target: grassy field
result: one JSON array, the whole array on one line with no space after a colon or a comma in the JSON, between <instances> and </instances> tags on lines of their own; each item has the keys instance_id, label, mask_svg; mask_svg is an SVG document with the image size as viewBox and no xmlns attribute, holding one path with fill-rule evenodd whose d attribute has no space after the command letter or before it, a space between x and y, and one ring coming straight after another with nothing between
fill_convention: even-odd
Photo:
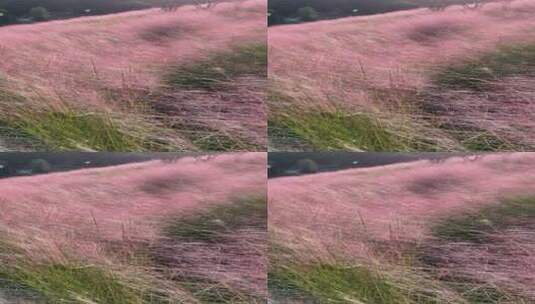
<instances>
[{"instance_id":1,"label":"grassy field","mask_svg":"<svg viewBox=\"0 0 535 304\"><path fill-rule=\"evenodd\" d=\"M2 198L0 204L0 303L110 303L138 304L194 303L264 303L266 298L267 232L265 153L237 153L232 155L221 154L210 157L185 157L172 162L153 161L94 169L88 169L28 177L14 177L1 180Z\"/></svg>"},{"instance_id":2,"label":"grassy field","mask_svg":"<svg viewBox=\"0 0 535 304\"><path fill-rule=\"evenodd\" d=\"M488 3L480 9L469 9L453 5L442 11L421 9L292 25L269 27L269 134L271 150L287 150L444 151L529 151L535 147L534 128L531 108L533 103L535 24L530 16L535 10L532 1L518 0Z\"/></svg>"},{"instance_id":3,"label":"grassy field","mask_svg":"<svg viewBox=\"0 0 535 304\"><path fill-rule=\"evenodd\" d=\"M201 9L185 5L174 11L152 9L100 16L86 17L27 25L13 25L0 28L0 38L4 42L0 51L3 59L0 65L0 150L77 150L100 151L247 151L266 150L266 124L264 104L267 73L267 55L265 21L266 1L251 0L222 3L211 9Z\"/></svg>"},{"instance_id":4,"label":"grassy field","mask_svg":"<svg viewBox=\"0 0 535 304\"><path fill-rule=\"evenodd\" d=\"M268 180L269 212L269 293L273 303L365 303L369 304L488 303L533 303L535 296L531 287L535 281L533 264L535 204L535 172L532 165L535 155L531 153L454 157L446 160L424 161L295 177L276 178Z\"/></svg>"}]
</instances>

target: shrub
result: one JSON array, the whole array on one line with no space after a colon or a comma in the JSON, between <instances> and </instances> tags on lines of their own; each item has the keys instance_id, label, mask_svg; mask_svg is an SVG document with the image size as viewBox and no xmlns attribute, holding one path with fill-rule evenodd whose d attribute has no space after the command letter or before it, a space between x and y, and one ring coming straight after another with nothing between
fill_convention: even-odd
<instances>
[{"instance_id":1,"label":"shrub","mask_svg":"<svg viewBox=\"0 0 535 304\"><path fill-rule=\"evenodd\" d=\"M185 242L195 242L214 243L221 242L226 233L241 229L267 229L267 221L266 198L262 196L249 197L239 198L229 204L216 206L201 214L173 220L164 230L166 236L178 240Z\"/></svg>"},{"instance_id":2,"label":"shrub","mask_svg":"<svg viewBox=\"0 0 535 304\"><path fill-rule=\"evenodd\" d=\"M302 21L314 21L318 19L319 17L319 15L317 11L313 8L309 6L304 7L300 8L297 10L297 14Z\"/></svg>"},{"instance_id":3,"label":"shrub","mask_svg":"<svg viewBox=\"0 0 535 304\"><path fill-rule=\"evenodd\" d=\"M535 217L535 198L531 197L521 197L517 198L504 200L498 205L488 207L481 210L476 213L468 213L444 219L437 225L432 230L434 236L445 241L480 243L485 243L490 242L488 238L491 232L498 231L501 229L514 228L531 225Z\"/></svg>"},{"instance_id":4,"label":"shrub","mask_svg":"<svg viewBox=\"0 0 535 304\"><path fill-rule=\"evenodd\" d=\"M8 24L10 22L10 18L9 13L8 11L4 9L0 9L0 25Z\"/></svg>"},{"instance_id":5,"label":"shrub","mask_svg":"<svg viewBox=\"0 0 535 304\"><path fill-rule=\"evenodd\" d=\"M487 90L489 86L506 77L518 75L533 75L533 70L535 66L535 43L530 42L518 45L500 46L497 51L491 52L455 65L449 65L435 75L433 81L436 85L452 89L467 89L477 91L482 91Z\"/></svg>"},{"instance_id":6,"label":"shrub","mask_svg":"<svg viewBox=\"0 0 535 304\"><path fill-rule=\"evenodd\" d=\"M422 43L430 42L434 41L438 41L450 35L459 33L463 31L467 28L465 24L463 24L463 20L455 18L447 17L435 17L432 19L427 19L420 22L413 24L406 36L411 40Z\"/></svg>"},{"instance_id":7,"label":"shrub","mask_svg":"<svg viewBox=\"0 0 535 304\"><path fill-rule=\"evenodd\" d=\"M52 169L51 165L45 160L43 159L34 159L30 162L30 166L32 170L32 172L37 173L47 173L51 171Z\"/></svg>"},{"instance_id":8,"label":"shrub","mask_svg":"<svg viewBox=\"0 0 535 304\"><path fill-rule=\"evenodd\" d=\"M235 47L230 52L218 53L214 54L205 60L174 68L172 72L166 76L166 81L168 85L175 88L186 89L220 90L230 83L233 83L235 78L246 76L266 77L267 73L267 46L264 42L260 44L248 44Z\"/></svg>"},{"instance_id":9,"label":"shrub","mask_svg":"<svg viewBox=\"0 0 535 304\"><path fill-rule=\"evenodd\" d=\"M43 7L33 7L30 11L29 13L33 20L38 21L44 21L49 19L50 17L50 15L47 9Z\"/></svg>"},{"instance_id":10,"label":"shrub","mask_svg":"<svg viewBox=\"0 0 535 304\"><path fill-rule=\"evenodd\" d=\"M297 162L297 166L298 166L300 172L306 174L317 173L319 169L317 163L310 159L302 159Z\"/></svg>"}]
</instances>

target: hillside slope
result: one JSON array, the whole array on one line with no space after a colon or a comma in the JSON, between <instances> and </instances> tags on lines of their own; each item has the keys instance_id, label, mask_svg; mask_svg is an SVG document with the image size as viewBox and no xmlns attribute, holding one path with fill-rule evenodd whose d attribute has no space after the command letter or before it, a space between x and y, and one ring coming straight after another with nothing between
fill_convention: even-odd
<instances>
[{"instance_id":1,"label":"hillside slope","mask_svg":"<svg viewBox=\"0 0 535 304\"><path fill-rule=\"evenodd\" d=\"M187 157L171 162L154 161L103 168L82 170L29 177L17 177L0 180L1 197L0 202L0 301L32 303L159 303L261 303L266 297L265 258L266 234L265 153L237 153L232 155L218 155L214 157Z\"/></svg>"},{"instance_id":2,"label":"hillside slope","mask_svg":"<svg viewBox=\"0 0 535 304\"><path fill-rule=\"evenodd\" d=\"M264 94L266 53L265 48L265 0L227 2L208 10L185 6L171 12L156 9L27 25L8 26L0 28L2 62L0 66L0 124L3 138L27 138L29 143L53 150L111 150L118 151L169 150L260 150L265 144Z\"/></svg>"},{"instance_id":3,"label":"hillside slope","mask_svg":"<svg viewBox=\"0 0 535 304\"><path fill-rule=\"evenodd\" d=\"M420 161L374 168L356 169L297 177L285 177L268 180L270 253L270 292L276 303L376 303L532 303L535 299L531 286L535 281L533 265L535 202L535 173L533 152L476 157L456 158L436 162Z\"/></svg>"},{"instance_id":4,"label":"hillside slope","mask_svg":"<svg viewBox=\"0 0 535 304\"><path fill-rule=\"evenodd\" d=\"M377 151L452 150L456 151L477 150L528 150L534 147L532 116L534 63L535 21L530 17L535 10L533 1L518 0L490 3L477 11L454 6L439 12L422 9L293 25L270 27L269 32L269 67L270 81L269 114L271 147L277 151L297 144L296 150L360 150Z\"/></svg>"}]
</instances>

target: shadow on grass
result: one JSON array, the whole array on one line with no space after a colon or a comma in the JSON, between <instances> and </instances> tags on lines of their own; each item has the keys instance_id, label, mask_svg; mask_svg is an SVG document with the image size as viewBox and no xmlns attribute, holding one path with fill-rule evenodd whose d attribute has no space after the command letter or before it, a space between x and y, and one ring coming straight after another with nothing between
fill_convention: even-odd
<instances>
[{"instance_id":1,"label":"shadow on grass","mask_svg":"<svg viewBox=\"0 0 535 304\"><path fill-rule=\"evenodd\" d=\"M187 65L177 67L165 78L165 82L173 88L186 89L220 90L232 82L236 77L249 76L267 77L267 44L251 44L237 47L228 52L215 54L203 61L197 62Z\"/></svg>"},{"instance_id":2,"label":"shadow on grass","mask_svg":"<svg viewBox=\"0 0 535 304\"><path fill-rule=\"evenodd\" d=\"M163 233L170 240L153 249L153 260L165 269L181 269L171 273L170 279L176 281L202 303L264 303L266 299L255 293L217 280L204 273L199 269L213 263L213 267L226 269L244 278L248 275L237 271L234 267L241 269L251 267L241 263L251 263L251 260L263 258L263 254L255 249L259 244L255 242L265 242L265 238L255 239L236 240L230 237L243 231L256 231L260 233L267 231L267 205L265 197L249 197L237 199L230 204L217 206L200 214L177 219L164 228ZM216 253L220 256L216 259L210 255L206 256L191 256L191 251L197 251L205 253L209 252ZM181 255L182 250L190 252Z\"/></svg>"},{"instance_id":3,"label":"shadow on grass","mask_svg":"<svg viewBox=\"0 0 535 304\"><path fill-rule=\"evenodd\" d=\"M454 265L459 262L442 250L453 244L467 248L485 248L484 250L497 254L508 247L504 248L494 236L507 229L522 228L534 229L533 224L535 220L535 197L529 197L503 200L501 204L485 208L475 213L469 213L452 217L445 219L432 228L432 235L437 239L430 243L419 246L416 260L430 272L438 271L445 265ZM446 275L441 275L438 279L457 292L469 303L493 304L500 303L516 303L523 304L532 303L532 301L521 296L514 291L478 279L458 271L448 271Z\"/></svg>"},{"instance_id":4,"label":"shadow on grass","mask_svg":"<svg viewBox=\"0 0 535 304\"><path fill-rule=\"evenodd\" d=\"M265 196L239 199L229 205L225 205L217 206L208 211L196 216L188 217L177 220L164 229L164 234L169 237L180 241L223 242L227 234L238 229L246 228L267 229L267 209Z\"/></svg>"},{"instance_id":5,"label":"shadow on grass","mask_svg":"<svg viewBox=\"0 0 535 304\"><path fill-rule=\"evenodd\" d=\"M445 241L480 243L486 243L492 241L487 237L492 233L505 228L520 227L532 224L535 220L535 197L527 197L508 200L498 205L486 208L473 214L467 214L446 219L433 228L432 234L438 238Z\"/></svg>"},{"instance_id":6,"label":"shadow on grass","mask_svg":"<svg viewBox=\"0 0 535 304\"><path fill-rule=\"evenodd\" d=\"M489 84L493 84L505 77L516 75L535 75L535 43L509 46L502 46L496 51L481 55L480 57L468 60L460 64L450 66L434 75L433 80L434 84L442 88L457 89L465 89L477 91L483 91L489 89Z\"/></svg>"}]
</instances>

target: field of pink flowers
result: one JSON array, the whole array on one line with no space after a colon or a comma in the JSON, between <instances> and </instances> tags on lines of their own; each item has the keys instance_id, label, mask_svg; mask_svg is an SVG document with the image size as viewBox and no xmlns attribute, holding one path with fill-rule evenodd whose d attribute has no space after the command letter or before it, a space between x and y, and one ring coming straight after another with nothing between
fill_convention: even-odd
<instances>
[{"instance_id":1,"label":"field of pink flowers","mask_svg":"<svg viewBox=\"0 0 535 304\"><path fill-rule=\"evenodd\" d=\"M29 301L24 303L260 303L266 298L266 270L265 153L219 154L213 157L186 157L173 162L152 161L97 169L90 169L28 177L17 177L0 180L0 302Z\"/></svg>"},{"instance_id":2,"label":"field of pink flowers","mask_svg":"<svg viewBox=\"0 0 535 304\"><path fill-rule=\"evenodd\" d=\"M281 303L310 299L321 301L329 298L338 303L532 303L535 299L532 287L535 282L533 263L535 202L535 156L532 152L451 158L444 161L421 161L371 168L271 179L268 184L269 209L270 261L270 293Z\"/></svg>"},{"instance_id":3,"label":"field of pink flowers","mask_svg":"<svg viewBox=\"0 0 535 304\"><path fill-rule=\"evenodd\" d=\"M261 147L265 141L265 125L260 124L264 116L262 88L265 76L244 75L231 80L234 85L232 89L216 91L193 90L171 87L165 79L177 69L201 63L215 56L230 56L245 46L265 46L265 1L259 0L225 2L209 9L201 9L190 6L183 6L172 12L155 9L26 25L0 27L0 53L3 60L0 64L0 124L41 141L55 149L122 150L204 150L208 148L195 144L197 137L210 137L215 129L232 140L245 143L241 147ZM90 127L67 122L71 116L82 119L90 115L98 116L98 121L129 140L124 147L109 144L96 144L87 139L94 135ZM70 132L61 132L50 127L50 120L54 123L66 125ZM32 128L26 125L31 121L42 121L42 128ZM200 135L190 135L197 130ZM192 122L194 129L187 127Z\"/></svg>"},{"instance_id":4,"label":"field of pink flowers","mask_svg":"<svg viewBox=\"0 0 535 304\"><path fill-rule=\"evenodd\" d=\"M535 10L533 1L517 0L491 2L476 11L452 5L442 12L423 9L275 27L269 29L270 118L273 128L288 129L317 149L371 150L523 150L534 145L532 112L534 93L531 88L533 83L533 52L535 21L530 17ZM372 129L380 128L395 144L383 147L360 138L370 124ZM322 118L331 128L318 126ZM308 115L298 114L308 110Z\"/></svg>"}]
</instances>

